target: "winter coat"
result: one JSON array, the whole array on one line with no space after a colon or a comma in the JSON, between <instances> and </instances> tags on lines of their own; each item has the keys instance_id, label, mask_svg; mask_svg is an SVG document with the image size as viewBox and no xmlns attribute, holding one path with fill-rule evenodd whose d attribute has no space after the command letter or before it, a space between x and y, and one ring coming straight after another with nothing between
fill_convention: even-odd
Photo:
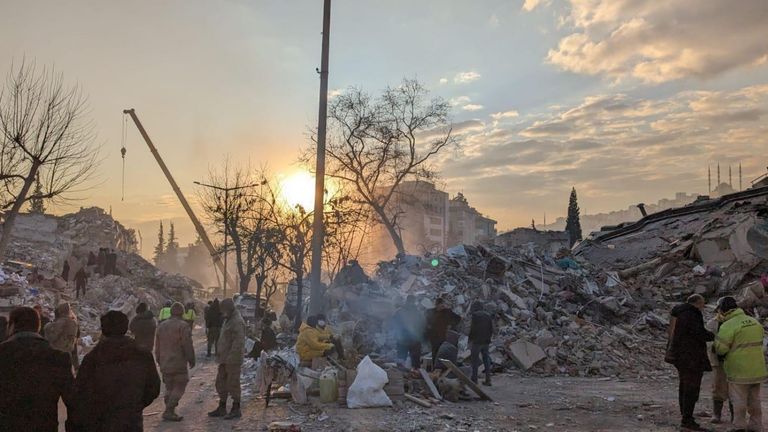
<instances>
[{"instance_id":1,"label":"winter coat","mask_svg":"<svg viewBox=\"0 0 768 432\"><path fill-rule=\"evenodd\" d=\"M720 327L715 343L715 348L719 355L726 355L723 366L729 382L740 384L751 384L762 383L768 376L764 354L763 346L764 330L762 325L755 319L745 314L742 309L738 308L727 313Z\"/></svg>"},{"instance_id":2,"label":"winter coat","mask_svg":"<svg viewBox=\"0 0 768 432\"><path fill-rule=\"evenodd\" d=\"M76 406L74 420L79 432L143 432L143 420L142 411L156 399L160 391L160 380L151 353L139 347L132 338L125 336L103 337L93 350L84 357L75 382L75 394Z\"/></svg>"},{"instance_id":3,"label":"winter coat","mask_svg":"<svg viewBox=\"0 0 768 432\"><path fill-rule=\"evenodd\" d=\"M162 322L170 318L171 316L171 312L170 307L162 307L160 311L158 317L158 321Z\"/></svg>"},{"instance_id":4,"label":"winter coat","mask_svg":"<svg viewBox=\"0 0 768 432\"><path fill-rule=\"evenodd\" d=\"M709 361L712 367L722 367L721 362L714 348L714 341L707 343L707 352ZM705 327L707 330L716 335L718 334L720 323L717 318L712 318L706 323Z\"/></svg>"},{"instance_id":5,"label":"winter coat","mask_svg":"<svg viewBox=\"0 0 768 432\"><path fill-rule=\"evenodd\" d=\"M310 361L315 358L320 357L328 350L335 346L331 343L327 342L328 338L324 332L317 328L310 326L302 322L296 344L296 350L301 361Z\"/></svg>"},{"instance_id":6,"label":"winter coat","mask_svg":"<svg viewBox=\"0 0 768 432\"><path fill-rule=\"evenodd\" d=\"M218 304L215 300L213 305L208 307L205 313L205 317L206 328L220 328L222 324L222 316L218 306Z\"/></svg>"},{"instance_id":7,"label":"winter coat","mask_svg":"<svg viewBox=\"0 0 768 432\"><path fill-rule=\"evenodd\" d=\"M66 316L62 316L47 324L44 330L45 337L49 342L52 348L56 349L63 352L71 353L74 348L78 334L78 325L76 321L70 317Z\"/></svg>"},{"instance_id":8,"label":"winter coat","mask_svg":"<svg viewBox=\"0 0 768 432\"><path fill-rule=\"evenodd\" d=\"M151 311L148 310L136 315L131 321L129 327L130 331L139 347L152 352L155 346L155 334L158 324Z\"/></svg>"},{"instance_id":9,"label":"winter coat","mask_svg":"<svg viewBox=\"0 0 768 432\"><path fill-rule=\"evenodd\" d=\"M469 341L475 344L482 345L490 344L493 332L493 320L490 314L484 311L477 311L472 314L471 326L469 336Z\"/></svg>"},{"instance_id":10,"label":"winter coat","mask_svg":"<svg viewBox=\"0 0 768 432\"><path fill-rule=\"evenodd\" d=\"M183 320L187 322L190 327L193 325L197 317L197 315L194 309L187 309L183 315Z\"/></svg>"},{"instance_id":11,"label":"winter coat","mask_svg":"<svg viewBox=\"0 0 768 432\"><path fill-rule=\"evenodd\" d=\"M686 303L673 309L673 314L676 318L676 323L669 350L671 355L674 359L673 364L680 369L700 371L712 371L707 354L707 342L714 340L714 335L705 329L702 312L693 305Z\"/></svg>"},{"instance_id":12,"label":"winter coat","mask_svg":"<svg viewBox=\"0 0 768 432\"><path fill-rule=\"evenodd\" d=\"M414 305L406 305L397 311L394 317L394 323L396 330L398 339L405 343L419 342L423 340L424 331L426 326L426 321L423 313Z\"/></svg>"},{"instance_id":13,"label":"winter coat","mask_svg":"<svg viewBox=\"0 0 768 432\"><path fill-rule=\"evenodd\" d=\"M187 365L192 368L195 364L195 354L191 335L191 331L188 324L180 318L173 317L160 324L157 330L156 343L156 358L162 374L174 374L187 372Z\"/></svg>"},{"instance_id":14,"label":"winter coat","mask_svg":"<svg viewBox=\"0 0 768 432\"><path fill-rule=\"evenodd\" d=\"M69 355L51 347L48 341L35 332L18 332L0 345L0 410L0 431L19 431L56 432L58 428L58 403L60 396L71 411L73 392L73 382L72 369Z\"/></svg>"},{"instance_id":15,"label":"winter coat","mask_svg":"<svg viewBox=\"0 0 768 432\"><path fill-rule=\"evenodd\" d=\"M241 365L244 359L245 333L245 323L239 311L235 310L229 318L224 321L221 328L219 338L216 345L216 360L217 364L234 364Z\"/></svg>"},{"instance_id":16,"label":"winter coat","mask_svg":"<svg viewBox=\"0 0 768 432\"><path fill-rule=\"evenodd\" d=\"M427 336L430 342L435 343L440 343L446 339L447 330L456 328L461 321L461 317L449 309L437 310L439 309L431 309L429 315L427 332Z\"/></svg>"}]
</instances>

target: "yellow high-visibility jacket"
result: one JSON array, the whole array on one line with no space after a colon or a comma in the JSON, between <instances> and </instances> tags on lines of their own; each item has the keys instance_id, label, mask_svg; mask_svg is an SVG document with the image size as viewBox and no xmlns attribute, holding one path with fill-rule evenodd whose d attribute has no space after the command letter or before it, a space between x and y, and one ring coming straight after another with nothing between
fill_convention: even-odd
<instances>
[{"instance_id":1,"label":"yellow high-visibility jacket","mask_svg":"<svg viewBox=\"0 0 768 432\"><path fill-rule=\"evenodd\" d=\"M745 314L742 309L738 308L726 314L725 319L721 325L715 341L715 348L719 355L725 355L724 368L729 382L737 384L754 384L763 382L768 376L763 350L764 329L762 325L755 319Z\"/></svg>"},{"instance_id":2,"label":"yellow high-visibility jacket","mask_svg":"<svg viewBox=\"0 0 768 432\"><path fill-rule=\"evenodd\" d=\"M325 351L333 347L334 345L325 341L327 336L320 330L303 323L300 328L296 344L296 350L301 361L310 361L314 358L321 357Z\"/></svg>"}]
</instances>

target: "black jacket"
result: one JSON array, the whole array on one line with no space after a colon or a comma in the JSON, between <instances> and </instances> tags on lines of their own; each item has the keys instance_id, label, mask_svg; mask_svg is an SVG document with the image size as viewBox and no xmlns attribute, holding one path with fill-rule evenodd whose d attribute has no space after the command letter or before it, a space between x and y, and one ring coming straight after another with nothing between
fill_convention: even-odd
<instances>
[{"instance_id":1,"label":"black jacket","mask_svg":"<svg viewBox=\"0 0 768 432\"><path fill-rule=\"evenodd\" d=\"M204 318L205 320L206 328L221 328L223 321L223 317L220 311L218 302L214 301L213 305L209 306L205 312Z\"/></svg>"},{"instance_id":2,"label":"black jacket","mask_svg":"<svg viewBox=\"0 0 768 432\"><path fill-rule=\"evenodd\" d=\"M456 329L461 320L461 317L449 309L438 310L432 308L429 312L429 316L427 326L427 339L433 344L438 344L445 340L448 329Z\"/></svg>"},{"instance_id":3,"label":"black jacket","mask_svg":"<svg viewBox=\"0 0 768 432\"><path fill-rule=\"evenodd\" d=\"M140 348L132 338L125 336L118 337L103 337L94 349L84 357L75 382L76 414L74 421L81 432L143 432L143 409L152 403L159 395L160 387L160 379L151 353Z\"/></svg>"},{"instance_id":4,"label":"black jacket","mask_svg":"<svg viewBox=\"0 0 768 432\"><path fill-rule=\"evenodd\" d=\"M674 307L671 315L677 319L669 350L675 366L681 369L700 371L711 371L712 369L708 359L706 343L714 340L714 335L705 329L701 311L694 306L688 303Z\"/></svg>"},{"instance_id":5,"label":"black jacket","mask_svg":"<svg viewBox=\"0 0 768 432\"><path fill-rule=\"evenodd\" d=\"M53 349L47 340L33 332L19 332L0 345L0 411L0 431L19 431L56 432L58 428L58 401L61 396L71 413L72 401L73 379L69 354Z\"/></svg>"},{"instance_id":6,"label":"black jacket","mask_svg":"<svg viewBox=\"0 0 768 432\"><path fill-rule=\"evenodd\" d=\"M484 311L477 311L472 314L471 326L469 336L469 341L476 344L483 345L490 344L493 331L493 320L490 314Z\"/></svg>"},{"instance_id":7,"label":"black jacket","mask_svg":"<svg viewBox=\"0 0 768 432\"><path fill-rule=\"evenodd\" d=\"M155 336L157 326L157 322L151 311L148 310L137 315L131 320L129 328L138 346L151 352L154 350Z\"/></svg>"}]
</instances>

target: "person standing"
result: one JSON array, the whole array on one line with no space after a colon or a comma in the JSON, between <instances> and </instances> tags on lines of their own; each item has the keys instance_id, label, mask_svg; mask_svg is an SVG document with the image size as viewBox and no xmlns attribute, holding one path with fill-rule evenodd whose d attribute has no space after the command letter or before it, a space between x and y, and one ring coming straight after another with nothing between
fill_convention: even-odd
<instances>
[{"instance_id":1,"label":"person standing","mask_svg":"<svg viewBox=\"0 0 768 432\"><path fill-rule=\"evenodd\" d=\"M761 405L761 386L768 376L763 348L764 330L760 322L744 313L733 297L723 297L719 304L719 309L724 316L715 343L717 354L725 357L723 366L729 382L729 392L734 408L734 426L736 430L747 430L757 432L763 432Z\"/></svg>"},{"instance_id":2,"label":"person standing","mask_svg":"<svg viewBox=\"0 0 768 432\"><path fill-rule=\"evenodd\" d=\"M79 328L73 312L69 303L61 303L54 310L54 321L47 324L44 330L45 337L49 342L52 348L70 354L74 351L76 342L78 336Z\"/></svg>"},{"instance_id":3,"label":"person standing","mask_svg":"<svg viewBox=\"0 0 768 432\"><path fill-rule=\"evenodd\" d=\"M128 316L118 311L110 311L101 317L102 336L99 342L84 358L75 382L75 393L76 407L73 421L77 431L90 432L139 432L143 430L143 418L142 411L158 397L160 390L160 379L151 353L139 347L133 338L126 336L129 324Z\"/></svg>"},{"instance_id":4,"label":"person standing","mask_svg":"<svg viewBox=\"0 0 768 432\"><path fill-rule=\"evenodd\" d=\"M426 325L423 313L417 308L415 296L409 295L406 299L405 305L396 312L394 319L394 323L397 335L397 351L398 359L405 363L407 357L410 357L412 370L421 368L421 360L422 346L424 331Z\"/></svg>"},{"instance_id":5,"label":"person standing","mask_svg":"<svg viewBox=\"0 0 768 432\"><path fill-rule=\"evenodd\" d=\"M45 312L40 304L36 304L33 308L38 314L40 318L40 329L39 334L44 337L44 329L50 321L50 320L47 313Z\"/></svg>"},{"instance_id":6,"label":"person standing","mask_svg":"<svg viewBox=\"0 0 768 432\"><path fill-rule=\"evenodd\" d=\"M61 276L65 283L68 285L69 279L70 267L69 260L65 258L62 271Z\"/></svg>"},{"instance_id":7,"label":"person standing","mask_svg":"<svg viewBox=\"0 0 768 432\"><path fill-rule=\"evenodd\" d=\"M89 276L84 265L75 273L74 279L76 286L76 298L80 298L81 289L84 296L86 293L87 282Z\"/></svg>"},{"instance_id":8,"label":"person standing","mask_svg":"<svg viewBox=\"0 0 768 432\"><path fill-rule=\"evenodd\" d=\"M217 352L216 347L219 336L222 323L222 318L218 299L214 299L207 311L205 317L207 333L207 357L211 356L212 347L216 353Z\"/></svg>"},{"instance_id":9,"label":"person standing","mask_svg":"<svg viewBox=\"0 0 768 432\"><path fill-rule=\"evenodd\" d=\"M699 431L705 430L694 419L695 406L699 398L703 372L712 370L707 354L707 342L714 340L714 335L705 329L702 312L705 305L705 299L700 295L694 294L688 297L686 303L676 306L672 312L672 316L676 318L676 322L669 349L668 357L678 371L679 379L678 400L682 419L681 427L688 430Z\"/></svg>"},{"instance_id":10,"label":"person standing","mask_svg":"<svg viewBox=\"0 0 768 432\"><path fill-rule=\"evenodd\" d=\"M472 381L477 383L478 377L478 371L480 363L480 358L481 354L484 367L485 377L483 384L487 386L491 386L491 359L489 353L489 347L493 332L493 320L490 314L484 311L482 302L476 301L471 308L472 313L469 340L471 348Z\"/></svg>"},{"instance_id":11,"label":"person standing","mask_svg":"<svg viewBox=\"0 0 768 432\"><path fill-rule=\"evenodd\" d=\"M245 334L245 324L240 312L236 309L232 298L225 298L220 305L221 313L224 318L216 348L216 360L218 367L215 386L220 398L219 404L216 410L207 414L212 417L223 417L227 419L233 419L241 417L241 397L240 372L244 356ZM230 413L226 414L227 402L230 396L234 400Z\"/></svg>"},{"instance_id":12,"label":"person standing","mask_svg":"<svg viewBox=\"0 0 768 432\"><path fill-rule=\"evenodd\" d=\"M184 418L178 415L175 411L189 381L188 369L195 367L195 356L190 328L182 318L184 311L184 306L177 302L171 306L171 318L161 323L157 330L156 342L157 350L157 360L165 387L165 395L164 400L166 408L161 418L167 421L180 421Z\"/></svg>"},{"instance_id":13,"label":"person standing","mask_svg":"<svg viewBox=\"0 0 768 432\"><path fill-rule=\"evenodd\" d=\"M729 400L729 405L732 423L734 414L732 402L730 402L727 376L723 368L722 363L717 354L714 347L714 342L708 344L707 354L712 368L712 389L713 413L712 424L718 424L722 423L722 413L725 402ZM720 311L718 306L715 310L717 315L709 320L705 326L707 330L716 335L717 335L722 320L724 316Z\"/></svg>"},{"instance_id":14,"label":"person standing","mask_svg":"<svg viewBox=\"0 0 768 432\"><path fill-rule=\"evenodd\" d=\"M170 313L170 308L173 302L171 300L167 300L164 304L163 308L161 308L161 309L158 316L158 322L162 322L170 318L171 314Z\"/></svg>"},{"instance_id":15,"label":"person standing","mask_svg":"<svg viewBox=\"0 0 768 432\"><path fill-rule=\"evenodd\" d=\"M0 431L58 432L58 402L61 397L70 413L73 406L73 383L72 368L69 355L51 347L48 341L39 334L40 321L38 313L34 309L26 307L18 307L11 311L9 318L9 339L0 345L0 393Z\"/></svg>"},{"instance_id":16,"label":"person standing","mask_svg":"<svg viewBox=\"0 0 768 432\"><path fill-rule=\"evenodd\" d=\"M155 345L155 334L157 327L157 321L152 313L149 309L146 303L142 302L136 308L136 314L130 323L129 328L138 346L153 353Z\"/></svg>"},{"instance_id":17,"label":"person standing","mask_svg":"<svg viewBox=\"0 0 768 432\"><path fill-rule=\"evenodd\" d=\"M442 343L446 340L446 336L449 329L456 329L461 320L460 316L453 312L447 302L442 298L438 298L435 303L435 308L429 311L427 323L427 338L429 339L432 350L433 369L436 365L435 359L437 358L437 353Z\"/></svg>"},{"instance_id":18,"label":"person standing","mask_svg":"<svg viewBox=\"0 0 768 432\"><path fill-rule=\"evenodd\" d=\"M185 310L183 314L183 319L189 326L192 331L194 328L194 323L197 317L194 302L188 302L185 307Z\"/></svg>"}]
</instances>

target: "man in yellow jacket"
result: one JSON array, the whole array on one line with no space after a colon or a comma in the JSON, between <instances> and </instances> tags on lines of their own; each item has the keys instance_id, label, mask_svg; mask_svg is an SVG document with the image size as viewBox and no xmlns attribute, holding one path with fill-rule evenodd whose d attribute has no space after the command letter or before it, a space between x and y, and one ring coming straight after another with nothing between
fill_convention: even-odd
<instances>
[{"instance_id":1,"label":"man in yellow jacket","mask_svg":"<svg viewBox=\"0 0 768 432\"><path fill-rule=\"evenodd\" d=\"M318 328L318 320L316 316L309 316L306 321L300 328L296 344L296 350L302 362L310 362L315 358L321 357L334 349L334 345L328 342L328 336L324 331Z\"/></svg>"},{"instance_id":2,"label":"man in yellow jacket","mask_svg":"<svg viewBox=\"0 0 768 432\"><path fill-rule=\"evenodd\" d=\"M715 343L715 350L719 356L726 356L723 365L729 384L729 391L734 407L734 426L736 430L748 430L756 432L763 432L760 391L762 382L768 377L764 355L763 344L764 330L760 322L744 313L742 309L738 308L736 301L733 297L723 297L718 304L719 311L724 315ZM750 416L747 423L747 412Z\"/></svg>"}]
</instances>

